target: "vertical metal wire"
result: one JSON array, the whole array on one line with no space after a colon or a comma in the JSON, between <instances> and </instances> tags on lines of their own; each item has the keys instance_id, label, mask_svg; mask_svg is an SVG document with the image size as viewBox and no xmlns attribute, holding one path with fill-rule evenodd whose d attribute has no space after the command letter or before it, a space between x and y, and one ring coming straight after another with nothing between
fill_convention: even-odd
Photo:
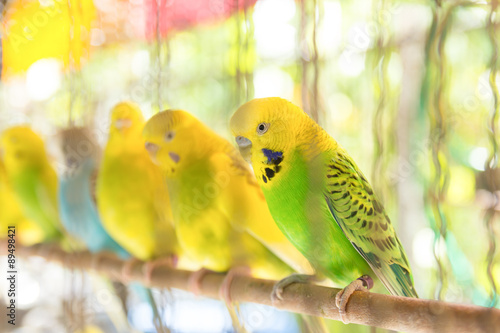
<instances>
[{"instance_id":1,"label":"vertical metal wire","mask_svg":"<svg viewBox=\"0 0 500 333\"><path fill-rule=\"evenodd\" d=\"M236 38L235 53L234 57L235 61L235 95L235 105L239 106L242 103L249 100L253 94L253 74L249 66L251 62L250 56L255 56L250 52L253 35L253 22L249 14L249 10L247 0L244 0L242 6L240 6L239 0L234 0L236 32Z\"/></svg>"},{"instance_id":2,"label":"vertical metal wire","mask_svg":"<svg viewBox=\"0 0 500 333\"><path fill-rule=\"evenodd\" d=\"M308 113L310 109L308 91L308 62L309 52L307 42L307 32L308 18L306 6L306 0L300 0L300 19L299 46L301 50L300 56L301 64L301 97L303 109Z\"/></svg>"},{"instance_id":3,"label":"vertical metal wire","mask_svg":"<svg viewBox=\"0 0 500 333\"><path fill-rule=\"evenodd\" d=\"M156 96L157 112L162 111L162 96L161 92L162 86L161 82L162 80L162 60L161 29L160 25L161 13L161 0L156 0L156 24L155 28L156 63L156 75L157 73L156 82Z\"/></svg>"},{"instance_id":4,"label":"vertical metal wire","mask_svg":"<svg viewBox=\"0 0 500 333\"><path fill-rule=\"evenodd\" d=\"M73 125L73 113L75 97L76 93L75 94L76 86L75 69L73 55L74 57L73 50L73 38L72 34L74 34L75 25L74 18L72 14L72 5L71 0L67 0L68 8L68 13L70 21L69 32L68 36L69 50L68 58L69 74L69 84L70 94L68 112L68 125Z\"/></svg>"},{"instance_id":5,"label":"vertical metal wire","mask_svg":"<svg viewBox=\"0 0 500 333\"><path fill-rule=\"evenodd\" d=\"M235 99L235 105L239 106L242 101L242 96L243 80L241 70L242 47L243 41L243 34L241 26L241 20L239 4L239 0L234 0L235 12L236 36L236 40L235 71L235 84L236 90Z\"/></svg>"},{"instance_id":6,"label":"vertical metal wire","mask_svg":"<svg viewBox=\"0 0 500 333\"><path fill-rule=\"evenodd\" d=\"M450 174L448 165L447 130L447 116L445 102L445 92L447 85L446 59L443 52L448 29L451 23L451 17L454 6L450 7L446 10L442 8L440 2L436 1L433 16L433 24L427 49L429 61L430 79L428 89L430 89L428 105L429 109L430 129L429 137L432 159L433 174L428 190L428 198L433 215L435 236L434 241L434 254L438 268L438 279L435 294L436 299L443 299L448 284L446 274L446 258L442 258L441 248L447 232L447 217L444 209Z\"/></svg>"},{"instance_id":7,"label":"vertical metal wire","mask_svg":"<svg viewBox=\"0 0 500 333\"><path fill-rule=\"evenodd\" d=\"M316 33L319 22L320 17L319 13L318 0L313 0L313 6L312 39L312 46L313 44L312 53L313 75L311 104L310 115L318 124L319 120L319 93L318 89L319 73L319 65L318 60L319 56L318 53Z\"/></svg>"},{"instance_id":8,"label":"vertical metal wire","mask_svg":"<svg viewBox=\"0 0 500 333\"><path fill-rule=\"evenodd\" d=\"M498 72L498 44L495 19L498 2L497 0L492 0L488 19L486 27L492 47L492 53L490 63L490 69L489 82L493 95L493 107L488 121L489 133L489 138L491 146L491 151L485 167L485 170L488 182L488 187L492 194L492 199L490 205L485 213L484 222L488 235L489 246L486 258L487 268L487 276L491 287L490 306L495 307L498 303L498 292L495 277L493 276L494 260L497 245L496 242L497 237L494 229L495 215L495 207L500 201L495 177L495 173L498 166L499 152L499 145L497 135L498 130L497 126L499 114L499 94L496 81Z\"/></svg>"},{"instance_id":9,"label":"vertical metal wire","mask_svg":"<svg viewBox=\"0 0 500 333\"><path fill-rule=\"evenodd\" d=\"M254 93L253 80L253 72L250 66L252 62L250 58L254 56L250 51L253 38L253 30L254 32L253 21L249 13L248 5L247 0L244 0L244 11L245 33L245 40L243 48L244 50L244 63L245 69L244 73L245 81L245 102L252 98Z\"/></svg>"},{"instance_id":10,"label":"vertical metal wire","mask_svg":"<svg viewBox=\"0 0 500 333\"><path fill-rule=\"evenodd\" d=\"M376 74L373 85L375 92L375 98L378 102L372 121L372 130L374 141L374 160L372 168L372 181L375 190L381 200L385 203L385 185L384 178L379 175L385 175L384 160L387 156L384 150L384 115L387 110L387 102L389 91L389 85L387 77L387 70L390 58L390 53L388 50L388 32L382 23L380 13L386 9L386 1L380 0L377 4L374 9L375 20L378 28L378 34L375 47L375 58Z\"/></svg>"},{"instance_id":11,"label":"vertical metal wire","mask_svg":"<svg viewBox=\"0 0 500 333\"><path fill-rule=\"evenodd\" d=\"M301 70L302 74L301 81L301 94L303 109L310 114L311 118L317 122L319 121L319 92L318 88L319 80L319 59L316 34L319 23L320 13L318 0L312 0L312 9L308 8L306 0L301 0L300 3L301 18L300 25L299 44L301 49ZM310 39L312 46L312 50L309 49L309 40L308 36L309 26L311 26L311 35ZM309 82L309 68L312 63L312 83Z\"/></svg>"}]
</instances>

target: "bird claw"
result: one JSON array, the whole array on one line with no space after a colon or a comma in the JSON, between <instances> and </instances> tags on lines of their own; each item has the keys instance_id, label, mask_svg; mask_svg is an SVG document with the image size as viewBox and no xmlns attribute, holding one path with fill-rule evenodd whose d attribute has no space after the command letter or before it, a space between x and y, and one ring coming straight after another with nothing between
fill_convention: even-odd
<instances>
[{"instance_id":1,"label":"bird claw","mask_svg":"<svg viewBox=\"0 0 500 333\"><path fill-rule=\"evenodd\" d=\"M348 324L349 322L347 318L346 306L352 294L356 291L367 291L373 287L373 282L372 278L367 275L363 275L363 276L352 282L346 287L338 292L335 298L335 304L339 310L339 314L341 319L344 324Z\"/></svg>"},{"instance_id":2,"label":"bird claw","mask_svg":"<svg viewBox=\"0 0 500 333\"><path fill-rule=\"evenodd\" d=\"M273 289L271 295L272 304L273 304L282 300L283 300L283 296L284 286L279 285L279 284L281 281L279 282L273 286Z\"/></svg>"},{"instance_id":3,"label":"bird claw","mask_svg":"<svg viewBox=\"0 0 500 333\"><path fill-rule=\"evenodd\" d=\"M273 288L271 295L271 300L273 304L282 300L283 300L284 289L290 285L296 283L306 283L316 278L316 276L312 275L294 273L289 276L284 278L276 283Z\"/></svg>"}]
</instances>

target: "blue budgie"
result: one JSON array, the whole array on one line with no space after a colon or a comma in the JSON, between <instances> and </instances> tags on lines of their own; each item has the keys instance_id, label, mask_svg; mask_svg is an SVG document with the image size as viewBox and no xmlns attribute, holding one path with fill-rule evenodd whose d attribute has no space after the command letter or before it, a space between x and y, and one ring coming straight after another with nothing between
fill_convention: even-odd
<instances>
[{"instance_id":1,"label":"blue budgie","mask_svg":"<svg viewBox=\"0 0 500 333\"><path fill-rule=\"evenodd\" d=\"M59 189L58 196L60 217L63 225L70 234L84 242L89 251L93 253L100 253L105 252L114 254L123 259L130 259L131 255L112 238L106 231L103 226L97 210L94 194L95 178L101 151L99 146L94 140L87 129L80 127L72 127L61 132L61 150L64 162L64 169L59 180ZM160 322L160 315L153 296L151 290L137 283L130 285L139 298L151 305L155 323Z\"/></svg>"}]
</instances>

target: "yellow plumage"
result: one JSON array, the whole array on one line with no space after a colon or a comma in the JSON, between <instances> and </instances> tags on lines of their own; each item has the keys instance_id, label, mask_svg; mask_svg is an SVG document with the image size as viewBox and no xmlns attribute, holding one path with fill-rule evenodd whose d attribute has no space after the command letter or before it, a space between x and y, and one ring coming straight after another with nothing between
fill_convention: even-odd
<instances>
[{"instance_id":1,"label":"yellow plumage","mask_svg":"<svg viewBox=\"0 0 500 333\"><path fill-rule=\"evenodd\" d=\"M0 147L3 153L2 159L5 167L5 178L20 206L23 214L38 225L43 231L45 240L62 240L62 227L58 216L57 195L57 175L47 156L44 143L40 137L28 127L18 126L5 130L2 134Z\"/></svg>"},{"instance_id":2,"label":"yellow plumage","mask_svg":"<svg viewBox=\"0 0 500 333\"><path fill-rule=\"evenodd\" d=\"M33 221L27 218L23 213L20 205L8 181L4 166L2 160L0 160L0 205L3 209L0 209L0 226L2 230L7 230L9 226L15 226L16 234L15 234L17 241L26 246L27 246L42 242L45 236L42 228ZM7 233L5 232L0 234L0 237L7 238Z\"/></svg>"},{"instance_id":3,"label":"yellow plumage","mask_svg":"<svg viewBox=\"0 0 500 333\"><path fill-rule=\"evenodd\" d=\"M144 120L140 110L135 104L125 102L116 105L112 111L109 137L98 176L96 189L98 209L104 226L109 234L123 247L136 258L146 261L178 253L179 250L173 227L168 194L163 177L158 167L152 163L144 147L144 141L141 137Z\"/></svg>"},{"instance_id":4,"label":"yellow plumage","mask_svg":"<svg viewBox=\"0 0 500 333\"><path fill-rule=\"evenodd\" d=\"M304 272L312 270L306 260L289 242L277 227L270 214L263 196L250 170L229 142L219 136L185 111L176 110L163 112L152 117L145 126L144 135L153 159L166 171L168 184L171 195L178 238L181 244L192 257L206 268L218 271L226 271L232 267L241 266L249 266L255 276L270 278L280 278L294 269Z\"/></svg>"}]
</instances>

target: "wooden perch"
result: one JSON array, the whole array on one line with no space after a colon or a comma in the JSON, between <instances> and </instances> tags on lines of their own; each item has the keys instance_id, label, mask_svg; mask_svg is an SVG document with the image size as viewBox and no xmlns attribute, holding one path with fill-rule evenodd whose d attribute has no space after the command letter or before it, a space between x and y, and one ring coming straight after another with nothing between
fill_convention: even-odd
<instances>
[{"instance_id":1,"label":"wooden perch","mask_svg":"<svg viewBox=\"0 0 500 333\"><path fill-rule=\"evenodd\" d=\"M452 304L439 301L409 298L385 295L368 292L355 292L348 303L347 314L350 322L398 331L417 332L500 332L500 309L486 308L478 306ZM308 284L293 284L285 289L282 302L272 304L270 296L275 281L236 276L232 284L231 291L233 301L257 303L272 306L282 310L327 318L335 320L340 320L334 300L338 289ZM67 253L53 245L40 245L29 247L23 247L16 245L16 257L40 256L50 261L56 261L68 268L79 269L92 269L113 279L120 279L124 261L117 258L93 255L87 252ZM192 272L181 270L175 270L159 266L152 274L151 287L160 288L173 288L188 290L188 279ZM224 274L210 273L203 278L199 295L218 299L220 286L224 278ZM144 283L142 267L142 263L138 262L131 271L132 280ZM5 255L7 248L5 240L0 248Z\"/></svg>"}]
</instances>

